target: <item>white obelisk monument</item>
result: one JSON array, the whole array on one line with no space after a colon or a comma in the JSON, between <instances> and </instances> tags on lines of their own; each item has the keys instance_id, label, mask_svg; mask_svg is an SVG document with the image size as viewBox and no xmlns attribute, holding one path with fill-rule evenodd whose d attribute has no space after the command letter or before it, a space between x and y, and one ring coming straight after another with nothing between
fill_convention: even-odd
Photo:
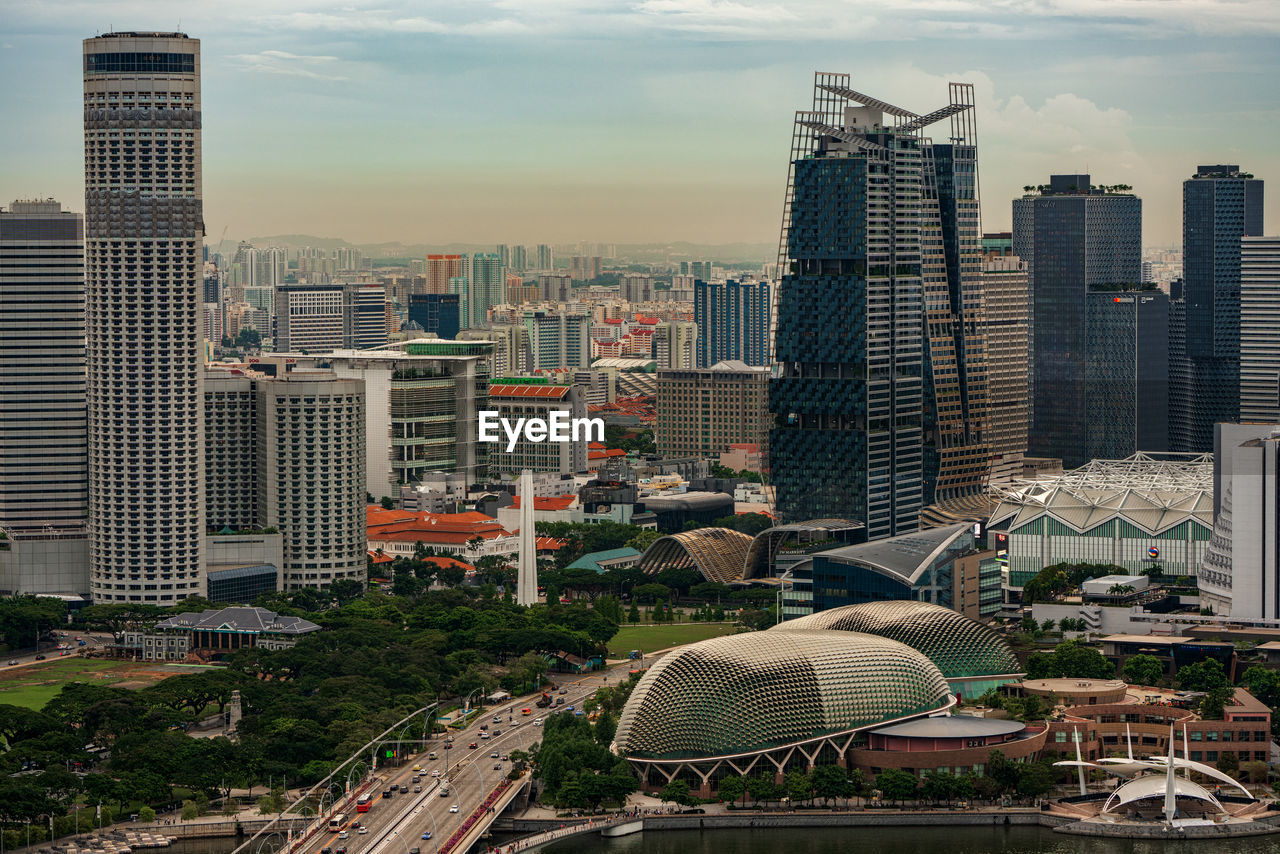
<instances>
[{"instance_id":1,"label":"white obelisk monument","mask_svg":"<svg viewBox=\"0 0 1280 854\"><path fill-rule=\"evenodd\" d=\"M518 604L527 606L537 604L537 558L535 524L533 476L531 470L524 470L519 478L518 495L520 502L520 526L518 556L517 599Z\"/></svg>"}]
</instances>

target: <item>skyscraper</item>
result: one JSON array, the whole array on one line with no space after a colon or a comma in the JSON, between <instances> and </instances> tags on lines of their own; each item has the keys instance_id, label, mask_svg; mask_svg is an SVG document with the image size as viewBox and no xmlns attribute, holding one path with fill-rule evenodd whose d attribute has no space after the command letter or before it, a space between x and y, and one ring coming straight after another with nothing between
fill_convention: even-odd
<instances>
[{"instance_id":1,"label":"skyscraper","mask_svg":"<svg viewBox=\"0 0 1280 854\"><path fill-rule=\"evenodd\" d=\"M779 262L787 272L778 284L775 351L781 374L771 382L770 402L777 421L771 436L771 464L779 514L790 521L826 516L863 520L872 538L916 531L923 503L977 494L986 483L986 362L980 264L975 131L971 85L950 84L951 104L923 116L849 89L849 75L818 73L811 110L797 112ZM921 130L944 118L951 118L950 145L932 145Z\"/></svg>"},{"instance_id":2,"label":"skyscraper","mask_svg":"<svg viewBox=\"0 0 1280 854\"><path fill-rule=\"evenodd\" d=\"M89 589L87 541L88 478L85 373L84 270L83 220L79 214L61 210L60 203L50 200L13 202L8 211L0 210L0 461L0 529L6 541L0 553L0 596L21 593L85 594Z\"/></svg>"},{"instance_id":3,"label":"skyscraper","mask_svg":"<svg viewBox=\"0 0 1280 854\"><path fill-rule=\"evenodd\" d=\"M1137 287L1141 273L1141 200L1125 188L1094 188L1089 174L1052 175L1049 183L1013 201L1013 252L1028 264L1031 293L1032 426L1029 452L1034 456L1060 458L1068 469L1081 466L1090 459L1080 438L1096 428L1086 393L1086 361L1090 334L1088 324L1088 294L1097 289Z\"/></svg>"},{"instance_id":4,"label":"skyscraper","mask_svg":"<svg viewBox=\"0 0 1280 854\"><path fill-rule=\"evenodd\" d=\"M769 365L768 340L772 307L770 283L763 281L740 281L706 282L698 279L694 284L694 316L698 331L697 367L705 368L724 360L739 360L751 365Z\"/></svg>"},{"instance_id":5,"label":"skyscraper","mask_svg":"<svg viewBox=\"0 0 1280 854\"><path fill-rule=\"evenodd\" d=\"M1238 165L1199 165L1195 174L1183 183L1183 281L1185 305L1185 339L1174 346L1184 363L1173 367L1183 375L1183 382L1177 383L1172 403L1171 443L1173 451L1206 452L1213 448L1213 423L1237 421L1240 415L1241 301L1241 237L1263 235L1263 181L1241 171Z\"/></svg>"},{"instance_id":6,"label":"skyscraper","mask_svg":"<svg viewBox=\"0 0 1280 854\"><path fill-rule=\"evenodd\" d=\"M199 41L183 34L122 32L86 39L83 44L86 213L86 305L91 593L95 601L170 605L205 591L200 547L204 529L201 290L202 212L200 79Z\"/></svg>"},{"instance_id":7,"label":"skyscraper","mask_svg":"<svg viewBox=\"0 0 1280 854\"><path fill-rule=\"evenodd\" d=\"M1242 237L1241 256L1240 411L1240 420L1280 422L1280 237Z\"/></svg>"},{"instance_id":8,"label":"skyscraper","mask_svg":"<svg viewBox=\"0 0 1280 854\"><path fill-rule=\"evenodd\" d=\"M463 277L467 276L465 255L457 254L428 254L426 261L426 270L425 293L450 293L448 283L451 278Z\"/></svg>"},{"instance_id":9,"label":"skyscraper","mask_svg":"<svg viewBox=\"0 0 1280 854\"><path fill-rule=\"evenodd\" d=\"M1075 438L1083 459L1124 459L1137 452L1168 451L1168 377L1169 299L1159 290L1134 290L1090 292L1087 296L1083 389L1090 428Z\"/></svg>"},{"instance_id":10,"label":"skyscraper","mask_svg":"<svg viewBox=\"0 0 1280 854\"><path fill-rule=\"evenodd\" d=\"M470 328L482 327L487 324L489 310L504 302L505 291L504 264L496 253L476 253L471 256L469 276L470 314Z\"/></svg>"},{"instance_id":11,"label":"skyscraper","mask_svg":"<svg viewBox=\"0 0 1280 854\"><path fill-rule=\"evenodd\" d=\"M1025 262L1005 250L996 236L985 236L984 241L987 257L983 265L983 284L987 315L988 372L990 425L988 432L991 458L991 482L1006 481L1021 475L1022 461L1027 452L1030 415L1028 399L1028 333L1029 295L1028 276Z\"/></svg>"}]
</instances>

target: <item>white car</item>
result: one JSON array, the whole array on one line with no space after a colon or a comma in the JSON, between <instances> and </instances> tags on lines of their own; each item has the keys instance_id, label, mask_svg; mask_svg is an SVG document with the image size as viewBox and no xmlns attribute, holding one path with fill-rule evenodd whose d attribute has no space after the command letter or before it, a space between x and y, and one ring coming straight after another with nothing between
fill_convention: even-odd
<instances>
[{"instance_id":1,"label":"white car","mask_svg":"<svg viewBox=\"0 0 1280 854\"><path fill-rule=\"evenodd\" d=\"M539 717L532 722L536 726L543 726L544 718Z\"/></svg>"},{"instance_id":2,"label":"white car","mask_svg":"<svg viewBox=\"0 0 1280 854\"><path fill-rule=\"evenodd\" d=\"M450 806L448 811L451 813L459 813L459 806L456 802Z\"/></svg>"},{"instance_id":3,"label":"white car","mask_svg":"<svg viewBox=\"0 0 1280 854\"><path fill-rule=\"evenodd\" d=\"M349 834L347 830L343 830L339 832L338 837L339 840L345 840L349 838Z\"/></svg>"},{"instance_id":4,"label":"white car","mask_svg":"<svg viewBox=\"0 0 1280 854\"><path fill-rule=\"evenodd\" d=\"M431 777L438 778L442 775L438 769L433 769L431 772Z\"/></svg>"},{"instance_id":5,"label":"white car","mask_svg":"<svg viewBox=\"0 0 1280 854\"><path fill-rule=\"evenodd\" d=\"M367 827L363 826L360 826L357 832L358 836L359 835L367 834L369 832Z\"/></svg>"}]
</instances>

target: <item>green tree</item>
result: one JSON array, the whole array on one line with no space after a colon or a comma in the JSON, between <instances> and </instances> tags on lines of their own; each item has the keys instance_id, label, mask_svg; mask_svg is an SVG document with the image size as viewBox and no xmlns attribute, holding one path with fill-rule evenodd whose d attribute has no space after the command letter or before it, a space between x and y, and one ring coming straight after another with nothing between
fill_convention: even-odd
<instances>
[{"instance_id":1,"label":"green tree","mask_svg":"<svg viewBox=\"0 0 1280 854\"><path fill-rule=\"evenodd\" d=\"M690 806L697 803L697 799L691 795L689 782L678 778L671 781L661 789L657 796L662 803L671 802L683 806Z\"/></svg>"},{"instance_id":2,"label":"green tree","mask_svg":"<svg viewBox=\"0 0 1280 854\"><path fill-rule=\"evenodd\" d=\"M138 814L139 820L143 822L154 822L156 819L156 812L152 807L145 805L139 809Z\"/></svg>"},{"instance_id":3,"label":"green tree","mask_svg":"<svg viewBox=\"0 0 1280 854\"><path fill-rule=\"evenodd\" d=\"M633 599L627 614L627 621L630 623L636 623L640 622L640 613L636 601Z\"/></svg>"},{"instance_id":4,"label":"green tree","mask_svg":"<svg viewBox=\"0 0 1280 854\"><path fill-rule=\"evenodd\" d=\"M643 553L655 541L661 537L662 533L654 529L641 529L636 534L626 541L625 545Z\"/></svg>"},{"instance_id":5,"label":"green tree","mask_svg":"<svg viewBox=\"0 0 1280 854\"><path fill-rule=\"evenodd\" d=\"M812 772L812 789L814 794L823 801L824 806L833 800L844 796L848 779L846 770L836 765L825 764L815 766Z\"/></svg>"},{"instance_id":6,"label":"green tree","mask_svg":"<svg viewBox=\"0 0 1280 854\"><path fill-rule=\"evenodd\" d=\"M718 786L718 794L721 799L729 803L742 799L745 805L745 797L747 789L746 782L741 776L729 775L720 780Z\"/></svg>"},{"instance_id":7,"label":"green tree","mask_svg":"<svg viewBox=\"0 0 1280 854\"><path fill-rule=\"evenodd\" d=\"M788 798L795 804L810 801L813 796L813 781L811 775L803 771L797 770L787 773L784 779L784 783Z\"/></svg>"},{"instance_id":8,"label":"green tree","mask_svg":"<svg viewBox=\"0 0 1280 854\"><path fill-rule=\"evenodd\" d=\"M1155 686L1164 675L1164 664L1157 657L1146 654L1137 654L1126 660L1123 666L1123 673L1125 681L1131 684L1150 686Z\"/></svg>"},{"instance_id":9,"label":"green tree","mask_svg":"<svg viewBox=\"0 0 1280 854\"><path fill-rule=\"evenodd\" d=\"M892 768L881 772L876 779L876 785L886 799L892 802L899 802L915 797L918 785L917 779L914 775L900 769Z\"/></svg>"},{"instance_id":10,"label":"green tree","mask_svg":"<svg viewBox=\"0 0 1280 854\"><path fill-rule=\"evenodd\" d=\"M748 791L752 798L754 804L758 805L762 801L770 801L778 798L777 787L772 776L763 774L747 779L747 785Z\"/></svg>"},{"instance_id":11,"label":"green tree","mask_svg":"<svg viewBox=\"0 0 1280 854\"><path fill-rule=\"evenodd\" d=\"M394 500L389 496L383 496L380 501L380 504L383 509L389 510L394 509Z\"/></svg>"},{"instance_id":12,"label":"green tree","mask_svg":"<svg viewBox=\"0 0 1280 854\"><path fill-rule=\"evenodd\" d=\"M1241 682L1251 694L1267 705L1273 707L1280 706L1280 672L1255 665L1245 670Z\"/></svg>"},{"instance_id":13,"label":"green tree","mask_svg":"<svg viewBox=\"0 0 1280 854\"><path fill-rule=\"evenodd\" d=\"M1044 763L1037 762L1019 763L1017 770L1017 778L1016 791L1025 798L1033 798L1042 796L1051 790L1053 783L1053 770Z\"/></svg>"},{"instance_id":14,"label":"green tree","mask_svg":"<svg viewBox=\"0 0 1280 854\"><path fill-rule=\"evenodd\" d=\"M1225 773L1234 777L1238 774L1240 767L1239 758L1235 753L1223 751L1216 763L1217 769Z\"/></svg>"},{"instance_id":15,"label":"green tree","mask_svg":"<svg viewBox=\"0 0 1280 854\"><path fill-rule=\"evenodd\" d=\"M1222 664L1216 658L1207 658L1202 661L1179 668L1177 674L1179 686L1182 690L1191 691L1209 692L1226 687L1230 684Z\"/></svg>"}]
</instances>

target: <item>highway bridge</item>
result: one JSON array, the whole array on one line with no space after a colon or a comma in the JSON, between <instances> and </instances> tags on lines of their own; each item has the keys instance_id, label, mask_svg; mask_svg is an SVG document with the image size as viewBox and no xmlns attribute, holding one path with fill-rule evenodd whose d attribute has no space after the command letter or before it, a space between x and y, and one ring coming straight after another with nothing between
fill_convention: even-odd
<instances>
[{"instance_id":1,"label":"highway bridge","mask_svg":"<svg viewBox=\"0 0 1280 854\"><path fill-rule=\"evenodd\" d=\"M493 821L515 801L525 802L530 780L527 772L516 780L507 780L512 768L509 755L512 750L528 750L541 739L539 719L572 706L577 708L600 687L623 682L632 666L630 661L604 671L560 678L561 692L553 695L565 704L539 710L531 697L508 700L472 715L465 729L452 729L449 742L444 736L421 743L421 751L398 766L382 768L304 826L295 818L292 830L265 836L249 847L245 854L428 854L463 854L484 837ZM363 793L372 797L369 811L357 814L356 798ZM329 826L332 818L342 813L348 826L345 833ZM384 797L394 784L400 790ZM522 715L523 708L531 708L530 716Z\"/></svg>"}]
</instances>

